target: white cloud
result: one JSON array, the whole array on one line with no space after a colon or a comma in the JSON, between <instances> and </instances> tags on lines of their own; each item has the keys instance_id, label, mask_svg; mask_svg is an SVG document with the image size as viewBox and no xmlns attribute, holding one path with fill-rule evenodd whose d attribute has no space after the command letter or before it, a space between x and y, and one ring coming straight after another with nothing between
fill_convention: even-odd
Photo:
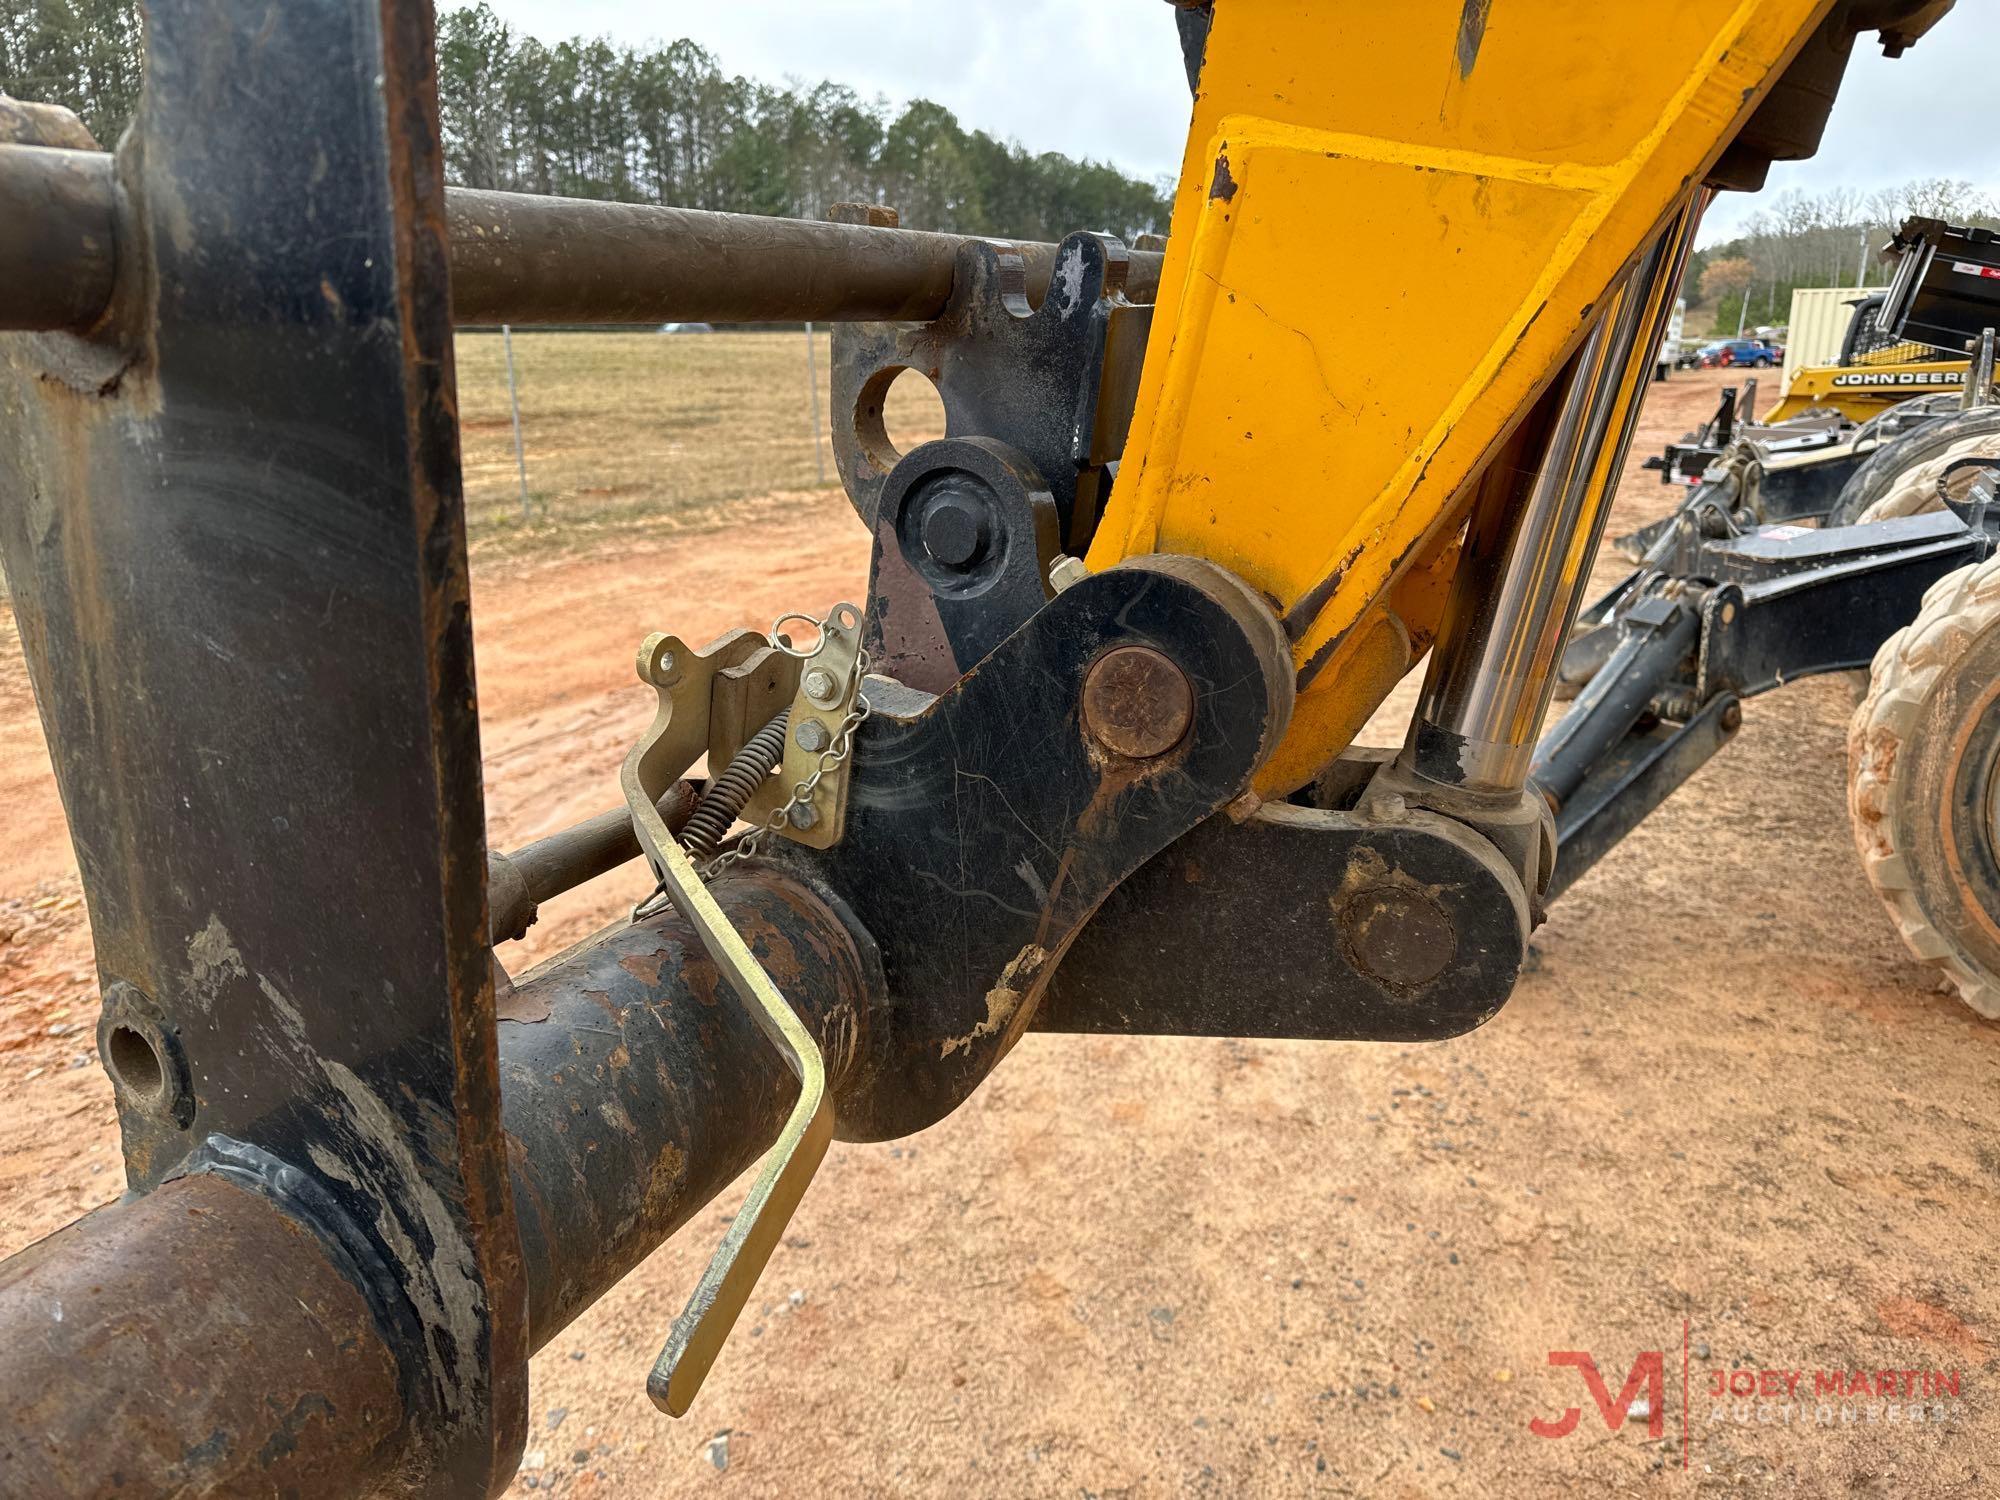
<instances>
[{"instance_id":1,"label":"white cloud","mask_svg":"<svg viewBox=\"0 0 2000 1500\"><path fill-rule=\"evenodd\" d=\"M770 81L830 79L898 103L921 95L949 107L964 124L1039 149L1098 157L1142 177L1177 174L1189 107L1171 11L1161 0L956 0L717 0L702 6L633 5L616 0L490 0L509 24L547 40L602 33L628 45L688 36L715 53L725 70ZM1867 191L1930 175L1966 178L2000 192L2000 139L1983 123L2000 57L2000 5L1991 0L1960 0L1957 9L1901 59L1884 59L1872 36L1860 39L1819 153L1806 163L1776 165L1763 195L1725 194L1712 207L1703 239L1728 238L1763 198L1792 186L1815 192L1843 183Z\"/></svg>"},{"instance_id":2,"label":"white cloud","mask_svg":"<svg viewBox=\"0 0 2000 1500\"><path fill-rule=\"evenodd\" d=\"M629 5L613 0L489 0L503 21L545 40L600 33L628 45L687 36L714 53L724 71L770 81L828 79L899 104L917 96L951 108L964 126L1020 141L1025 147L1104 159L1142 178L1177 174L1191 107L1171 10L1159 0L1013 0L1005 6L970 0L719 0L703 6Z\"/></svg>"},{"instance_id":3,"label":"white cloud","mask_svg":"<svg viewBox=\"0 0 2000 1500\"><path fill-rule=\"evenodd\" d=\"M1708 214L1702 238L1706 244L1730 238L1763 200L1792 187L1813 193L1845 185L1866 193L1917 178L1963 178L2000 193L2000 141L1987 122L2000 55L2000 7L1991 0L1959 0L1955 10L1899 59L1884 58L1874 36L1859 37L1817 154L1806 162L1774 164L1762 194L1721 194Z\"/></svg>"}]
</instances>

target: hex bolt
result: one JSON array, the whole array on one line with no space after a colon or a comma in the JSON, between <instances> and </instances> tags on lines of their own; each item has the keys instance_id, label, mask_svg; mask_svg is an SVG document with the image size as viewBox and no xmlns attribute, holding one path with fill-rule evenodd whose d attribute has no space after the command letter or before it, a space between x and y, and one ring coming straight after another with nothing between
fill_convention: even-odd
<instances>
[{"instance_id":1,"label":"hex bolt","mask_svg":"<svg viewBox=\"0 0 2000 1500\"><path fill-rule=\"evenodd\" d=\"M833 674L822 668L814 668L805 673L804 686L808 698L816 702L824 703L830 701L835 695L837 686Z\"/></svg>"},{"instance_id":2,"label":"hex bolt","mask_svg":"<svg viewBox=\"0 0 2000 1500\"><path fill-rule=\"evenodd\" d=\"M1080 558L1066 554L1056 557L1049 567L1048 582L1051 592L1060 593L1089 577L1088 569Z\"/></svg>"},{"instance_id":3,"label":"hex bolt","mask_svg":"<svg viewBox=\"0 0 2000 1500\"><path fill-rule=\"evenodd\" d=\"M796 742L801 749L809 753L816 753L824 751L830 742L830 736L825 726L817 720L807 719L799 725L794 736Z\"/></svg>"},{"instance_id":4,"label":"hex bolt","mask_svg":"<svg viewBox=\"0 0 2000 1500\"><path fill-rule=\"evenodd\" d=\"M1085 677L1081 704L1084 727L1102 746L1130 760L1158 757L1181 742L1193 723L1194 694L1186 676L1170 658L1152 647L1121 646L1106 653L1093 663Z\"/></svg>"},{"instance_id":5,"label":"hex bolt","mask_svg":"<svg viewBox=\"0 0 2000 1500\"><path fill-rule=\"evenodd\" d=\"M803 830L813 827L820 818L814 806L809 802L791 805L788 812L788 818L792 826Z\"/></svg>"}]
</instances>

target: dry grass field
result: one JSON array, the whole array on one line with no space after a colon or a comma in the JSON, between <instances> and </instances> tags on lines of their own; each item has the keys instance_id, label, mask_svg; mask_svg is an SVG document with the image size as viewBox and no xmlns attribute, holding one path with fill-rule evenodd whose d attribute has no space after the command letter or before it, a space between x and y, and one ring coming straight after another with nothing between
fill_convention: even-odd
<instances>
[{"instance_id":1,"label":"dry grass field","mask_svg":"<svg viewBox=\"0 0 2000 1500\"><path fill-rule=\"evenodd\" d=\"M468 332L457 339L463 463L469 524L475 544L499 545L509 551L564 546L635 522L704 523L714 520L733 500L838 484L827 428L832 338L823 330L811 342L818 369L818 404L811 399L806 335L793 331L706 334L514 332L512 342L522 421L530 515L523 517L509 409L503 342L499 332ZM934 390L919 377L906 375L893 386L886 418L890 432L912 442L943 435L942 408ZM815 453L812 423L819 423L824 468Z\"/></svg>"}]
</instances>

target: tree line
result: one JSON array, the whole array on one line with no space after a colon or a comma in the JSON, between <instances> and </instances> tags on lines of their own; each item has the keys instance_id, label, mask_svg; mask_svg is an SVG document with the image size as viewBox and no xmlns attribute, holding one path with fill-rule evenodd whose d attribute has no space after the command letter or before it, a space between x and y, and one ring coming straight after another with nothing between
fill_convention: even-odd
<instances>
[{"instance_id":1,"label":"tree line","mask_svg":"<svg viewBox=\"0 0 2000 1500\"><path fill-rule=\"evenodd\" d=\"M510 27L484 3L443 11L438 18L438 80L448 179L463 186L817 219L836 201L893 205L909 227L1049 240L1075 229L1105 229L1126 238L1166 229L1171 205L1158 184L1136 179L1103 162L1039 152L961 125L948 109L921 98L897 108L832 81L784 88L725 73L715 56L687 39L656 47L619 46L599 37L545 43ZM70 106L108 146L128 122L138 100L141 32L137 0L0 0L0 92Z\"/></svg>"},{"instance_id":2,"label":"tree line","mask_svg":"<svg viewBox=\"0 0 2000 1500\"><path fill-rule=\"evenodd\" d=\"M898 108L833 82L781 87L726 74L714 56L688 39L653 47L617 46L602 38L544 42L511 28L484 3L444 11L439 18L439 91L448 176L459 185L796 217L820 217L836 201L892 204L910 227L1050 240L1077 228L1106 229L1125 238L1166 229L1170 206L1159 185L1135 179L1106 163L1041 153L963 126L943 106L920 98ZM1878 283L1887 274L1877 252L1906 216L1923 213L1957 223L2000 224L1993 193L1965 181L1933 177L1870 193L1847 187L1778 193L1728 242L1697 253L1685 286L1696 313L1721 330L1785 320L1794 287ZM141 28L136 0L0 0L0 92L68 105L109 145L136 106L141 73Z\"/></svg>"},{"instance_id":3,"label":"tree line","mask_svg":"<svg viewBox=\"0 0 2000 1500\"><path fill-rule=\"evenodd\" d=\"M129 0L0 0L0 92L25 100L62 104L78 114L99 142L109 145L124 127L136 106L141 76L141 24L138 5Z\"/></svg>"},{"instance_id":4,"label":"tree line","mask_svg":"<svg viewBox=\"0 0 2000 1500\"><path fill-rule=\"evenodd\" d=\"M2000 205L1992 193L1964 179L1927 178L1868 193L1844 186L1813 194L1794 189L1779 194L1746 219L1741 235L1696 254L1685 283L1692 307L1711 314L1717 331L1732 334L1738 325L1781 324L1788 319L1792 290L1802 287L1881 285L1891 272L1879 253L1907 217L1922 215L1961 225L2000 227Z\"/></svg>"}]
</instances>

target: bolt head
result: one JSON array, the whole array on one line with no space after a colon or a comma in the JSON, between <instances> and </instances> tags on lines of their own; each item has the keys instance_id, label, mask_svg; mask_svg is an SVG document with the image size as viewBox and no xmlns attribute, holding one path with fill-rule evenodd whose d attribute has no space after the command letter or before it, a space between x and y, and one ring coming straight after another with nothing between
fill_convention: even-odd
<instances>
[{"instance_id":1,"label":"bolt head","mask_svg":"<svg viewBox=\"0 0 2000 1500\"><path fill-rule=\"evenodd\" d=\"M1407 991L1428 983L1444 970L1456 953L1456 934L1448 914L1423 891L1401 886L1373 886L1355 892L1336 908L1339 933L1345 952L1358 971L1394 991Z\"/></svg>"},{"instance_id":2,"label":"bolt head","mask_svg":"<svg viewBox=\"0 0 2000 1500\"><path fill-rule=\"evenodd\" d=\"M820 702L831 700L835 694L837 685L832 674L822 668L813 668L805 674L804 685L807 696L815 701Z\"/></svg>"},{"instance_id":3,"label":"bolt head","mask_svg":"<svg viewBox=\"0 0 2000 1500\"><path fill-rule=\"evenodd\" d=\"M1080 582L1088 576L1088 569L1080 558L1066 554L1058 556L1050 566L1048 576L1049 587L1053 593L1060 593Z\"/></svg>"},{"instance_id":4,"label":"bolt head","mask_svg":"<svg viewBox=\"0 0 2000 1500\"><path fill-rule=\"evenodd\" d=\"M788 818L792 826L801 829L809 829L818 822L818 813L811 803L800 803L789 807Z\"/></svg>"},{"instance_id":5,"label":"bolt head","mask_svg":"<svg viewBox=\"0 0 2000 1500\"><path fill-rule=\"evenodd\" d=\"M921 537L926 552L931 559L943 567L961 571L970 569L984 557L990 544L990 532L984 506L971 497L947 492L925 511L921 524Z\"/></svg>"},{"instance_id":6,"label":"bolt head","mask_svg":"<svg viewBox=\"0 0 2000 1500\"><path fill-rule=\"evenodd\" d=\"M1086 675L1081 704L1083 723L1090 734L1107 749L1129 759L1147 759L1162 755L1180 743L1192 726L1195 695L1183 671L1163 653L1151 647L1123 646L1107 652L1093 663Z\"/></svg>"},{"instance_id":7,"label":"bolt head","mask_svg":"<svg viewBox=\"0 0 2000 1500\"><path fill-rule=\"evenodd\" d=\"M809 753L816 753L824 751L830 742L830 736L824 724L817 720L808 719L799 725L794 736L795 741L801 749Z\"/></svg>"}]
</instances>

